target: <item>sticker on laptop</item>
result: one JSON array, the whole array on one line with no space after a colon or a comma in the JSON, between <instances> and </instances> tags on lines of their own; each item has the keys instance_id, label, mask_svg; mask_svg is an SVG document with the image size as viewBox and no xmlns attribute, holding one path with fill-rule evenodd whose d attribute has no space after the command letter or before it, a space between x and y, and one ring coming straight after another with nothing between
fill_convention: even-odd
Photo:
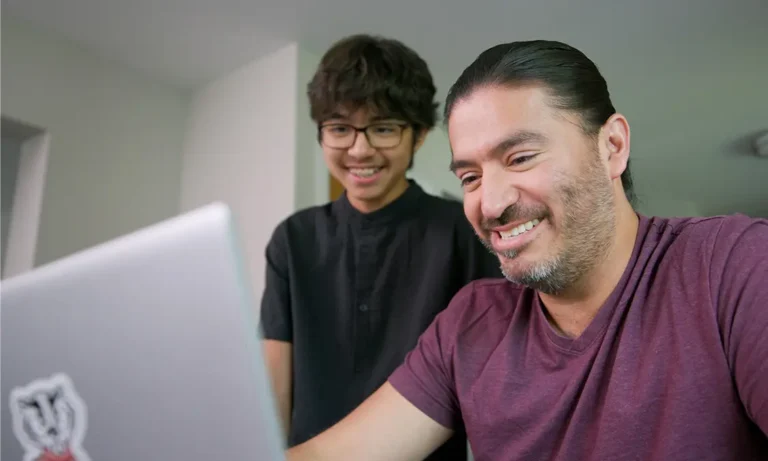
<instances>
[{"instance_id":1,"label":"sticker on laptop","mask_svg":"<svg viewBox=\"0 0 768 461\"><path fill-rule=\"evenodd\" d=\"M10 395L10 408L14 433L24 449L24 461L91 461L88 455L82 446L87 427L87 410L85 404L75 390L71 379L66 374L55 374L50 377L33 381L22 387L14 388Z\"/></svg>"}]
</instances>

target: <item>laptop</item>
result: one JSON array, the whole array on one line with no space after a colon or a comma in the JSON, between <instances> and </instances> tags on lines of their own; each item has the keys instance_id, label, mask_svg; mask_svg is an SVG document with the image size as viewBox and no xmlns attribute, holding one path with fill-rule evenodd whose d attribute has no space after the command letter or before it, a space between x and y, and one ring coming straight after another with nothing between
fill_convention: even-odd
<instances>
[{"instance_id":1,"label":"laptop","mask_svg":"<svg viewBox=\"0 0 768 461\"><path fill-rule=\"evenodd\" d=\"M284 444L260 348L258 330L253 317L254 305L230 211L224 204L215 203L41 267L0 283L1 321L2 460L78 461L195 460L283 460Z\"/></svg>"}]
</instances>

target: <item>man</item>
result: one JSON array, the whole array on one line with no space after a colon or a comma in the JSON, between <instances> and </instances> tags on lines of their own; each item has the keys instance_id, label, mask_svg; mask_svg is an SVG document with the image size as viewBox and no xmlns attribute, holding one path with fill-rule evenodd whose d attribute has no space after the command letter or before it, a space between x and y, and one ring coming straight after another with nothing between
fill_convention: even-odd
<instances>
[{"instance_id":1,"label":"man","mask_svg":"<svg viewBox=\"0 0 768 461\"><path fill-rule=\"evenodd\" d=\"M501 278L498 260L480 245L462 211L461 204L428 195L405 175L436 119L435 87L427 65L415 52L396 40L360 35L341 40L326 53L308 87L311 114L318 127L318 136L329 171L346 188L343 196L332 203L298 212L277 227L266 251L267 273L261 315L265 353L289 446L303 442L338 422L381 386L414 346L420 335L462 286L476 279L493 276ZM466 460L466 437L459 431L432 459Z\"/></svg>"},{"instance_id":2,"label":"man","mask_svg":"<svg viewBox=\"0 0 768 461\"><path fill-rule=\"evenodd\" d=\"M469 66L450 90L445 109L454 171L464 187L464 210L480 238L498 256L507 280L475 282L461 290L420 339L417 346L383 386L348 417L318 437L288 452L290 460L407 460L423 458L463 423L477 460L768 460L768 221L739 216L686 219L651 218L636 214L628 200L630 132L627 120L613 108L605 82L595 65L582 53L560 42L535 41L504 44L485 51Z\"/></svg>"}]
</instances>

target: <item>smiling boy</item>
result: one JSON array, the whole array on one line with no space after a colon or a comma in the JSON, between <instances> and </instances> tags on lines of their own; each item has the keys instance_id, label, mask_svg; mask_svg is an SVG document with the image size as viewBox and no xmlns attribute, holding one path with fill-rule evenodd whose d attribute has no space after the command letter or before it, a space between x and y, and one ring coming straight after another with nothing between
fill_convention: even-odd
<instances>
[{"instance_id":1,"label":"smiling boy","mask_svg":"<svg viewBox=\"0 0 768 461\"><path fill-rule=\"evenodd\" d=\"M436 91L427 64L414 51L395 40L358 34L341 40L326 53L308 87L311 115L318 127L318 139L331 174L343 185L345 192L337 201L295 213L276 228L266 251L267 271L261 318L267 362L289 445L302 443L340 421L385 382L430 323L462 286L476 279L501 276L498 260L477 241L459 203L432 196L405 175L437 119ZM466 439L460 429L430 459L461 460L466 458Z\"/></svg>"}]
</instances>

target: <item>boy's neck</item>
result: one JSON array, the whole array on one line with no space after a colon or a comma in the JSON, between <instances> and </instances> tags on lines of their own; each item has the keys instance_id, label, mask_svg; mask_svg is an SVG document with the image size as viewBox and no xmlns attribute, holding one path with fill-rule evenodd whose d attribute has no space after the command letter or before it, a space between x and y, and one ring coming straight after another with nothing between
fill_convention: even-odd
<instances>
[{"instance_id":1,"label":"boy's neck","mask_svg":"<svg viewBox=\"0 0 768 461\"><path fill-rule=\"evenodd\" d=\"M358 200L352 197L348 196L348 199L351 205L360 212L366 214L377 211L385 207L403 195L410 185L407 178L403 177L401 181L397 182L392 188L380 196L370 200Z\"/></svg>"}]
</instances>

